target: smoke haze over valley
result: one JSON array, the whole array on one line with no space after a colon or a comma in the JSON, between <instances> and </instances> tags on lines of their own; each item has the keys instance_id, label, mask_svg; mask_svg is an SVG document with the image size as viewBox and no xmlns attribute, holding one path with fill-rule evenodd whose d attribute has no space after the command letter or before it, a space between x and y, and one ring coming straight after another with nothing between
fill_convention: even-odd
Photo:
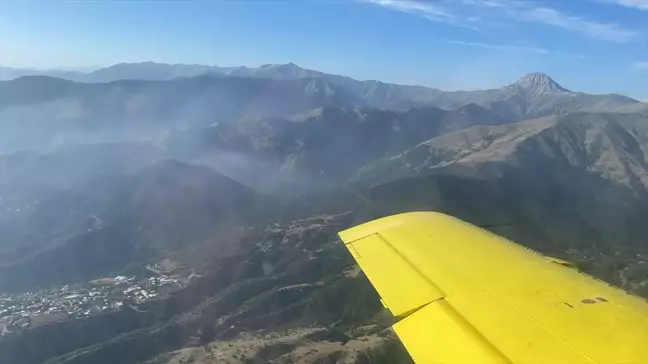
<instances>
[{"instance_id":1,"label":"smoke haze over valley","mask_svg":"<svg viewBox=\"0 0 648 364\"><path fill-rule=\"evenodd\" d=\"M522 74L517 82L490 90L446 92L432 88L363 81L301 68L292 63L254 68L148 63L120 64L87 73L2 68L0 86L0 291L4 300L26 302L37 291L41 302L53 302L25 320L5 310L5 333L0 340L0 359L8 363L136 363L140 362L171 363L198 356L215 361L214 355L196 348L233 348L229 362L255 357L262 362L293 359L324 341L339 346L302 358L307 363L327 357L364 358L395 355L404 363L410 360L394 340L382 331L391 322L382 314L371 286L352 264L335 235L340 229L378 217L406 211L433 210L448 213L478 225L493 225L493 231L542 252L570 260L586 271L640 295L648 295L647 232L643 219L648 213L648 104L618 94L592 95L570 90L543 73ZM87 288L87 282L107 282L115 277L134 280L147 296L120 297L105 288ZM63 309L54 289L69 297L104 297L103 307L83 303ZM175 280L176 288L168 290L160 279ZM37 323L43 314L52 323ZM284 350L274 358L271 350ZM48 348L37 344L48 339Z\"/></svg>"},{"instance_id":2,"label":"smoke haze over valley","mask_svg":"<svg viewBox=\"0 0 648 364\"><path fill-rule=\"evenodd\" d=\"M572 276L574 268L621 289L621 297L648 297L648 69L645 1L381 0L323 1L40 2L6 0L0 7L0 250L0 364L288 364L410 364L414 363L390 327L417 309L398 312L387 307L338 236L338 232L381 217L413 211L434 211L454 216L548 256ZM455 245L451 260L427 266L446 265L462 274L457 262L476 267L485 262L504 267L493 283L518 272L496 254L477 254L484 245ZM552 290L534 289L535 272L515 278L534 296L551 296L551 305L570 312L574 307ZM598 292L595 299L573 298L593 307L624 305ZM454 302L440 283L434 301ZM379 268L397 277L398 262L390 261ZM507 320L478 312L505 330ZM613 340L611 331L597 327L597 333ZM624 320L598 315L612 325ZM538 281L547 277L538 269Z\"/></svg>"},{"instance_id":3,"label":"smoke haze over valley","mask_svg":"<svg viewBox=\"0 0 648 364\"><path fill-rule=\"evenodd\" d=\"M418 357L401 333L393 330L445 304L487 340L505 361L518 362L503 346L518 347L531 358L564 352L543 346L549 342L586 356L583 342L596 341L591 350L608 355L610 360L587 359L607 363L645 336L645 325L637 329L648 294L648 37L645 0L518 1L514 0L182 1L65 1L1 0L0 11L0 364L413 364ZM343 241L337 233L384 216L430 210L474 224L474 236L450 225L416 222L412 230L382 222L354 230L373 234ZM378 270L400 289L393 297L378 287L376 276L355 260L380 255ZM508 259L508 251L490 250L490 241L503 242L482 228L531 249L501 244L525 255ZM428 282L419 286L399 269L403 258ZM401 258L384 259L380 244L359 246L378 236ZM407 309L395 310L392 300L408 301ZM435 341L422 349L436 356ZM502 307L513 308L527 327ZM536 317L526 305L549 316ZM399 219L440 214L411 214ZM374 232L389 224L389 233ZM544 332L547 341L532 341ZM512 321L523 329L509 331Z\"/></svg>"}]
</instances>

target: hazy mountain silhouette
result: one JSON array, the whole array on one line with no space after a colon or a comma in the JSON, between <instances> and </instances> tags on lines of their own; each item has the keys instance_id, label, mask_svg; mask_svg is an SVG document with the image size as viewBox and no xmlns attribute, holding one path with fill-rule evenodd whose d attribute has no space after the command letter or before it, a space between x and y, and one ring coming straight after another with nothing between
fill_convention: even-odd
<instances>
[{"instance_id":1,"label":"hazy mountain silhouette","mask_svg":"<svg viewBox=\"0 0 648 364\"><path fill-rule=\"evenodd\" d=\"M108 82L128 79L151 80L169 80L179 77L193 77L207 74L222 77L266 78L276 80L320 79L339 87L368 106L385 109L405 110L414 106L435 106L443 108L454 108L471 103L480 105L499 113L511 121L560 113L577 111L602 112L648 111L648 107L631 98L613 94L605 95L591 95L568 90L545 74L539 73L529 73L516 82L498 89L470 91L443 91L429 87L400 85L385 83L378 81L359 81L351 78L302 68L292 63L285 64L263 65L256 68L242 67L225 67L198 65L168 64L145 62L143 63L121 63L88 73L69 73L57 71L35 71L21 70L17 73L11 69L5 71L5 75L0 80L11 79L21 75L47 75L85 82Z\"/></svg>"}]
</instances>

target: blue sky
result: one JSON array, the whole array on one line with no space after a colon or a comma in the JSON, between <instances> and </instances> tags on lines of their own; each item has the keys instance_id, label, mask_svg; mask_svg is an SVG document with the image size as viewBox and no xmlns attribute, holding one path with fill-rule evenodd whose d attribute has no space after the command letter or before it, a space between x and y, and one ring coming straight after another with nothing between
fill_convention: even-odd
<instances>
[{"instance_id":1,"label":"blue sky","mask_svg":"<svg viewBox=\"0 0 648 364\"><path fill-rule=\"evenodd\" d=\"M425 85L449 90L497 87L514 81L526 72L539 71L547 73L567 88L592 93L616 92L648 100L648 0L452 0L442 1L390 0L369 0L161 1L58 1L0 0L0 64L17 67L56 68L99 67L121 62L151 61L174 63L195 63L226 66L293 62L303 67L364 79L377 79L388 82Z\"/></svg>"}]
</instances>

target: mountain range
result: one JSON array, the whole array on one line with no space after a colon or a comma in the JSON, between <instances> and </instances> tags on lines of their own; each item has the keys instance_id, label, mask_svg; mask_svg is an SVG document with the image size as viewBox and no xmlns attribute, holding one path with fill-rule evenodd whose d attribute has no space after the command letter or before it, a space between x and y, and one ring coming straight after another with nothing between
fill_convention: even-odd
<instances>
[{"instance_id":1,"label":"mountain range","mask_svg":"<svg viewBox=\"0 0 648 364\"><path fill-rule=\"evenodd\" d=\"M441 178L454 178L454 185L444 187L445 196L435 196L438 200L455 201L447 206L453 214L487 223L504 221L515 226L507 228L516 241L522 240L537 249L550 254L564 254L571 247L578 251L646 251L647 230L636 219L648 213L648 120L646 116L627 114L577 113L565 115L552 116L499 126L476 126L430 139L406 151L370 164L361 169L355 178L361 181L371 181L382 190L396 192L414 181L426 181L426 186L409 193L418 193L419 207L425 207L425 196L434 195ZM460 187L472 180L470 189Z\"/></svg>"},{"instance_id":2,"label":"mountain range","mask_svg":"<svg viewBox=\"0 0 648 364\"><path fill-rule=\"evenodd\" d=\"M643 217L648 215L648 105L622 95L591 95L570 90L543 73L528 73L512 84L493 90L453 91L358 80L301 68L293 64L265 65L257 68L147 63L116 65L88 73L0 68L0 291L22 291L119 274L167 258L199 273L202 278L176 295L130 310L127 326L112 325L108 321L69 322L0 339L0 361L19 363L145 363L190 363L228 351L217 343L226 341L236 348L241 334L261 343L252 358L227 357L233 363L296 361L323 341L341 337L388 346L389 338L378 334L389 325L373 291L339 243L336 231L384 215L417 210L433 210L452 214L542 252L569 260L581 269L637 294L648 295L648 234ZM304 362L332 362L358 354L342 345L333 352ZM407 363L407 357L395 347L397 359L384 362ZM363 346L368 359L382 355ZM309 334L286 334L286 329Z\"/></svg>"},{"instance_id":3,"label":"mountain range","mask_svg":"<svg viewBox=\"0 0 648 364\"><path fill-rule=\"evenodd\" d=\"M495 119L510 122L549 115L576 112L648 113L648 104L620 95L592 95L569 91L543 73L527 74L514 84L491 90L446 92L420 86L404 86L372 81L357 81L350 78L303 69L293 64L264 66L257 68L236 67L232 68L141 63L137 64L120 64L86 74L84 81L98 80L103 82L79 82L44 76L25 76L0 83L0 147L4 152L28 149L42 150L70 143L87 142L103 142L146 139L175 130L211 125L215 123L272 117L294 119L319 108L374 109L402 112L415 108L435 107L450 110L473 104L487 109ZM13 73L4 68L5 79Z\"/></svg>"},{"instance_id":4,"label":"mountain range","mask_svg":"<svg viewBox=\"0 0 648 364\"><path fill-rule=\"evenodd\" d=\"M24 230L31 220L44 224L41 240L54 235L45 217L32 217L17 223L14 207L34 199L32 191L82 191L94 181L104 180L104 197L127 188L120 180L169 159L211 168L252 190L266 194L297 195L348 186L359 191L378 185L465 168L495 181L502 177L501 169L513 174L512 181L528 176L568 191L575 185L591 186L574 192L607 195L597 190L608 183L629 194L610 201L630 201L630 196L645 196L648 177L646 158L646 119L645 104L621 95L591 95L570 91L543 73L529 73L513 84L494 90L445 92L419 86L403 86L371 81L364 81L303 69L293 64L222 68L193 65L170 65L151 63L120 64L89 73L55 74L69 79L40 75L28 75L0 82L0 125L2 144L0 189L4 196L30 196L8 205L3 233L17 241L27 241L31 235ZM75 211L72 215L82 227L88 219L74 203L90 200L77 197L75 202L53 201ZM3 68L4 79L35 72ZM102 213L93 210L92 215L109 221Z\"/></svg>"},{"instance_id":5,"label":"mountain range","mask_svg":"<svg viewBox=\"0 0 648 364\"><path fill-rule=\"evenodd\" d=\"M516 83L497 89L477 91L443 91L429 87L400 85L373 81L360 81L347 77L301 68L293 63L283 64L268 64L255 68L243 67L225 67L198 65L168 64L145 62L143 63L121 63L87 73L63 71L40 71L0 67L0 80L9 80L28 75L43 75L67 79L72 81L98 83L132 79L156 81L172 80L177 78L207 75L214 77L234 77L257 78L278 80L321 79L332 85L342 88L364 102L365 106L380 108L401 110L416 106L435 106L445 108L452 108L473 103L506 113L511 118L523 118L542 116L557 112L582 111L619 111L645 109L638 100L620 95L589 95L568 90L543 73L531 73L523 77ZM500 110L505 108L503 104L515 110Z\"/></svg>"}]
</instances>

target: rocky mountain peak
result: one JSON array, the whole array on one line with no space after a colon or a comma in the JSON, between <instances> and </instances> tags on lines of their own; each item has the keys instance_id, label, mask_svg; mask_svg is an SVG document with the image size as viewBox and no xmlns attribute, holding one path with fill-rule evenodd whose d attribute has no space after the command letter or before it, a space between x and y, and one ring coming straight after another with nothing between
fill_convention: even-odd
<instances>
[{"instance_id":1,"label":"rocky mountain peak","mask_svg":"<svg viewBox=\"0 0 648 364\"><path fill-rule=\"evenodd\" d=\"M533 92L538 94L542 93L569 92L569 90L563 87L546 74L539 72L535 72L524 75L521 79L517 81L515 85L522 88L532 90Z\"/></svg>"},{"instance_id":2,"label":"rocky mountain peak","mask_svg":"<svg viewBox=\"0 0 648 364\"><path fill-rule=\"evenodd\" d=\"M296 72L304 72L305 70L306 69L302 68L295 64L291 62L292 63L274 65L275 68L285 71Z\"/></svg>"}]
</instances>

